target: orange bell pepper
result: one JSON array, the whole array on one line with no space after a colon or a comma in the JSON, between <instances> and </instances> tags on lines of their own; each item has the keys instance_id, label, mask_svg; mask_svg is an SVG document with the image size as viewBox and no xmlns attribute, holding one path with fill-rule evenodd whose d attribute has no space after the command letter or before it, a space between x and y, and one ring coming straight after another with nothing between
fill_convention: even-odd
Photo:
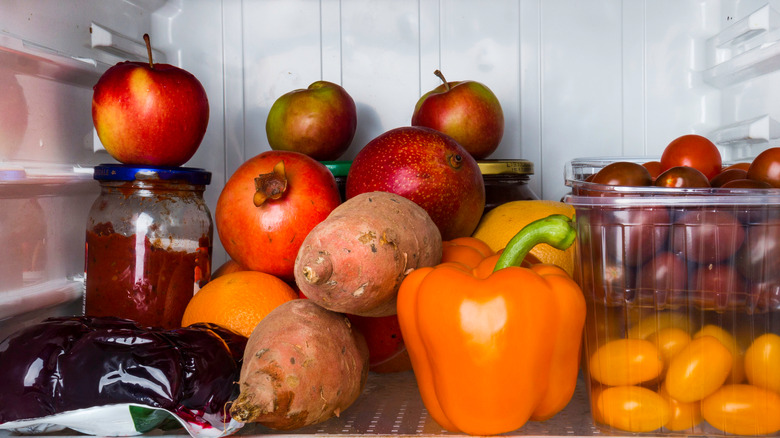
<instances>
[{"instance_id":1,"label":"orange bell pepper","mask_svg":"<svg viewBox=\"0 0 780 438\"><path fill-rule=\"evenodd\" d=\"M463 250L451 251L440 265L418 269L407 276L400 287L397 304L399 322L424 404L434 420L447 430L475 435L490 435L508 432L522 427L528 420L543 421L553 416L568 404L576 387L582 335L586 311L584 297L579 287L564 270L554 265L536 263L524 268L519 265L533 245L543 242L563 250L574 242L575 232L570 219L563 215L552 215L529 224L511 240L500 256L489 254L481 260Z\"/></svg>"}]
</instances>

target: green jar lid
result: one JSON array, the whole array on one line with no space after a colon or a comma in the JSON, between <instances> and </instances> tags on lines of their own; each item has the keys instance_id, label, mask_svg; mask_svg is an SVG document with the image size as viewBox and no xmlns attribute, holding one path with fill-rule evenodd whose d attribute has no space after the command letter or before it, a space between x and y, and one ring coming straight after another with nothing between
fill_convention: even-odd
<instances>
[{"instance_id":1,"label":"green jar lid","mask_svg":"<svg viewBox=\"0 0 780 438\"><path fill-rule=\"evenodd\" d=\"M477 163L483 175L511 174L530 175L534 175L534 167L533 162L527 160L520 159L516 160L479 160Z\"/></svg>"},{"instance_id":2,"label":"green jar lid","mask_svg":"<svg viewBox=\"0 0 780 438\"><path fill-rule=\"evenodd\" d=\"M346 177L349 171L352 161L321 161L331 172L335 177Z\"/></svg>"}]
</instances>

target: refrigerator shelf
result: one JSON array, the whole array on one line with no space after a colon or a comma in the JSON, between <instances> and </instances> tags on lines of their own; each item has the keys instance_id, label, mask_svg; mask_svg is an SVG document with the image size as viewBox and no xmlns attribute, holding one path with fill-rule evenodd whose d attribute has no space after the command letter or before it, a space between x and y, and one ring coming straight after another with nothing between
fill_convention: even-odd
<instances>
[{"instance_id":1,"label":"refrigerator shelf","mask_svg":"<svg viewBox=\"0 0 780 438\"><path fill-rule=\"evenodd\" d=\"M703 71L703 81L717 88L724 88L767 74L780 70L780 21L780 15L768 4L741 19L706 41L707 53L711 67Z\"/></svg>"}]
</instances>

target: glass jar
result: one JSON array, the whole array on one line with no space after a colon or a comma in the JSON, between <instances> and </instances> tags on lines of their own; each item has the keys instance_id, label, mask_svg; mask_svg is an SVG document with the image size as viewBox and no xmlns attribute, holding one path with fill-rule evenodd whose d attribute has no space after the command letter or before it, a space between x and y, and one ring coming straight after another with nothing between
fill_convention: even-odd
<instances>
[{"instance_id":1,"label":"glass jar","mask_svg":"<svg viewBox=\"0 0 780 438\"><path fill-rule=\"evenodd\" d=\"M343 203L346 199L346 181L352 161L323 161L322 163L329 169L334 176Z\"/></svg>"},{"instance_id":2,"label":"glass jar","mask_svg":"<svg viewBox=\"0 0 780 438\"><path fill-rule=\"evenodd\" d=\"M534 172L533 161L521 160L482 160L477 163L482 173L485 186L486 203L483 215L502 203L520 200L532 200L539 199L527 184Z\"/></svg>"},{"instance_id":3,"label":"glass jar","mask_svg":"<svg viewBox=\"0 0 780 438\"><path fill-rule=\"evenodd\" d=\"M203 198L205 187L210 182L211 174L205 170L190 168L161 168L114 164L108 164L95 167L94 179L100 182L101 192L90 210L86 233L86 288L83 313L90 316L114 316L133 320L150 327L175 328L180 326L184 310L195 292L210 279L213 224L211 214Z\"/></svg>"}]
</instances>

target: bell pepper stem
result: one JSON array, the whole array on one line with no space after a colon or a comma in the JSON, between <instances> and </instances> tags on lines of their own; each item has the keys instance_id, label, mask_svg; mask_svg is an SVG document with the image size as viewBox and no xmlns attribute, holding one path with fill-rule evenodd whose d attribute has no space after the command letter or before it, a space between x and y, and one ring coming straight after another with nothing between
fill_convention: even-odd
<instances>
[{"instance_id":1,"label":"bell pepper stem","mask_svg":"<svg viewBox=\"0 0 780 438\"><path fill-rule=\"evenodd\" d=\"M554 214L543 218L539 219L528 224L524 227L510 240L496 264L494 271L511 266L520 266L524 258L533 247L540 243L546 243L559 250L566 250L575 241L576 233L572 219L563 214Z\"/></svg>"}]
</instances>

